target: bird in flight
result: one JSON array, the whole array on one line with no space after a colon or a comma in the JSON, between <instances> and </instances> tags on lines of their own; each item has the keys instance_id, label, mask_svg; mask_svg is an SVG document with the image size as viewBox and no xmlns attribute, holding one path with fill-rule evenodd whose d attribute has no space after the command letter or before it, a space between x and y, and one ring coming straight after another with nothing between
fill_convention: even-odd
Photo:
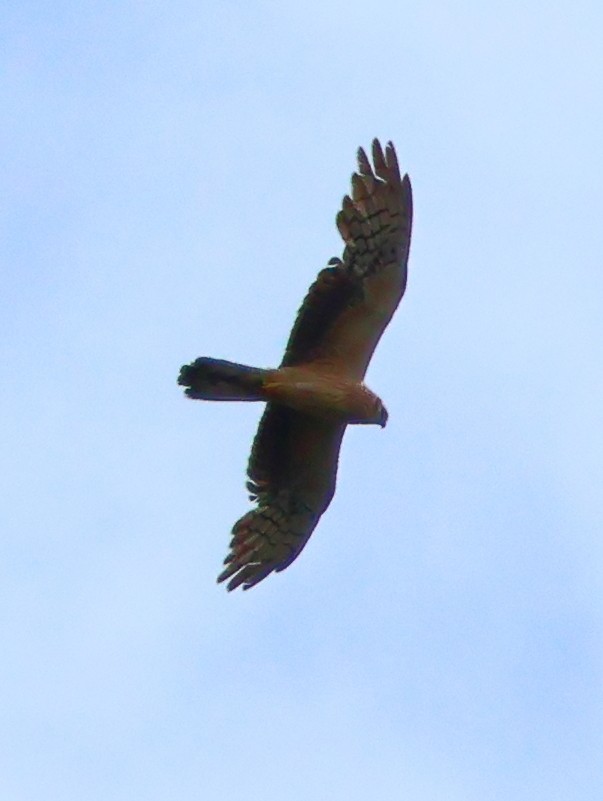
<instances>
[{"instance_id":1,"label":"bird in flight","mask_svg":"<svg viewBox=\"0 0 603 801\"><path fill-rule=\"evenodd\" d=\"M227 590L251 588L271 573L285 570L301 552L334 495L339 452L347 424L376 424L384 427L389 416L381 400L362 383L375 347L405 292L412 221L412 192L408 174L401 178L395 148L390 141L384 149L376 138L372 144L372 165L362 147L357 151L358 169L351 177L352 193L345 196L335 222L345 244L341 258L332 258L311 286L294 323L280 368L263 369L203 356L182 367L178 380L189 399L266 402L249 458L247 487L256 505L234 524L229 553L217 582L228 580Z\"/></svg>"}]
</instances>

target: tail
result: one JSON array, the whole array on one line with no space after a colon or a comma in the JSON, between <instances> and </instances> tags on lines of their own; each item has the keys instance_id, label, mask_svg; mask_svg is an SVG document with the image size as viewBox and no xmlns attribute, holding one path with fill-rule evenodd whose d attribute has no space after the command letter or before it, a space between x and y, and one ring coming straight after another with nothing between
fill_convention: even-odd
<instances>
[{"instance_id":1,"label":"tail","mask_svg":"<svg viewBox=\"0 0 603 801\"><path fill-rule=\"evenodd\" d=\"M185 393L189 398L207 400L220 400L257 401L266 399L263 387L265 376L270 371L222 360L205 357L200 357L190 364L182 367L177 383L185 387Z\"/></svg>"}]
</instances>

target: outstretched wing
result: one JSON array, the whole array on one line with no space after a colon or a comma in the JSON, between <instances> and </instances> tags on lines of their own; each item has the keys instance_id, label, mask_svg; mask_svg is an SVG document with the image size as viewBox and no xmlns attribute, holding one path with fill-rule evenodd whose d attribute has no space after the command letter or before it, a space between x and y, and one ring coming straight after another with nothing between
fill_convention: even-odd
<instances>
[{"instance_id":1,"label":"outstretched wing","mask_svg":"<svg viewBox=\"0 0 603 801\"><path fill-rule=\"evenodd\" d=\"M268 403L261 420L253 445L248 468L248 487L252 500L257 500L258 506L247 513L233 527L230 552L225 561L226 566L217 581L230 580L227 586L229 591L241 585L248 590L272 572L283 570L299 555L333 496L335 489L338 458L345 425L308 417L284 406Z\"/></svg>"},{"instance_id":2,"label":"outstretched wing","mask_svg":"<svg viewBox=\"0 0 603 801\"><path fill-rule=\"evenodd\" d=\"M399 303L406 286L412 219L412 192L408 175L401 178L394 146L390 141L384 151L376 138L372 147L374 171L362 147L358 152L358 172L352 175L352 195L344 197L341 210L337 216L337 226L346 244L342 259L332 259L311 287L298 314L288 342L282 366L293 366L318 360L327 362L338 371L358 380L363 378L376 345Z\"/></svg>"}]
</instances>

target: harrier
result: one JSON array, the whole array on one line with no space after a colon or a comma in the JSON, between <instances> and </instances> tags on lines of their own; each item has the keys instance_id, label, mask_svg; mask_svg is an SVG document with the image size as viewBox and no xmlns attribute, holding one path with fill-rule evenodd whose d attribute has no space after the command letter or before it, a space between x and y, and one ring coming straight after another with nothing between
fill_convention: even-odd
<instances>
[{"instance_id":1,"label":"harrier","mask_svg":"<svg viewBox=\"0 0 603 801\"><path fill-rule=\"evenodd\" d=\"M352 175L352 196L345 196L335 222L345 244L342 258L332 258L313 283L298 313L279 369L262 369L202 356L181 369L178 381L190 399L267 402L249 458L247 487L256 505L233 526L230 550L218 582L230 579L226 589L249 589L273 572L286 569L301 552L334 495L339 452L347 424L376 424L384 427L389 416L381 400L362 383L375 347L405 292L412 219L412 195L409 177L401 178L394 146L390 141L384 151L377 139L372 144L373 167L362 148L358 149L358 171Z\"/></svg>"}]
</instances>

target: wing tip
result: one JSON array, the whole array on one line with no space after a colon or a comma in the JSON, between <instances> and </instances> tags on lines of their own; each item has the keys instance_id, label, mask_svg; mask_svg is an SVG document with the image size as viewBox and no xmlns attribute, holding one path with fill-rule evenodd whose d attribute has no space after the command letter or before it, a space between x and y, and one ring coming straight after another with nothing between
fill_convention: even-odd
<instances>
[{"instance_id":1,"label":"wing tip","mask_svg":"<svg viewBox=\"0 0 603 801\"><path fill-rule=\"evenodd\" d=\"M249 562L236 566L232 565L220 573L216 580L216 584L220 584L230 578L226 587L227 592L231 592L240 587L245 591L250 589L259 583L274 571L275 567L270 564L262 566L262 562Z\"/></svg>"}]
</instances>

